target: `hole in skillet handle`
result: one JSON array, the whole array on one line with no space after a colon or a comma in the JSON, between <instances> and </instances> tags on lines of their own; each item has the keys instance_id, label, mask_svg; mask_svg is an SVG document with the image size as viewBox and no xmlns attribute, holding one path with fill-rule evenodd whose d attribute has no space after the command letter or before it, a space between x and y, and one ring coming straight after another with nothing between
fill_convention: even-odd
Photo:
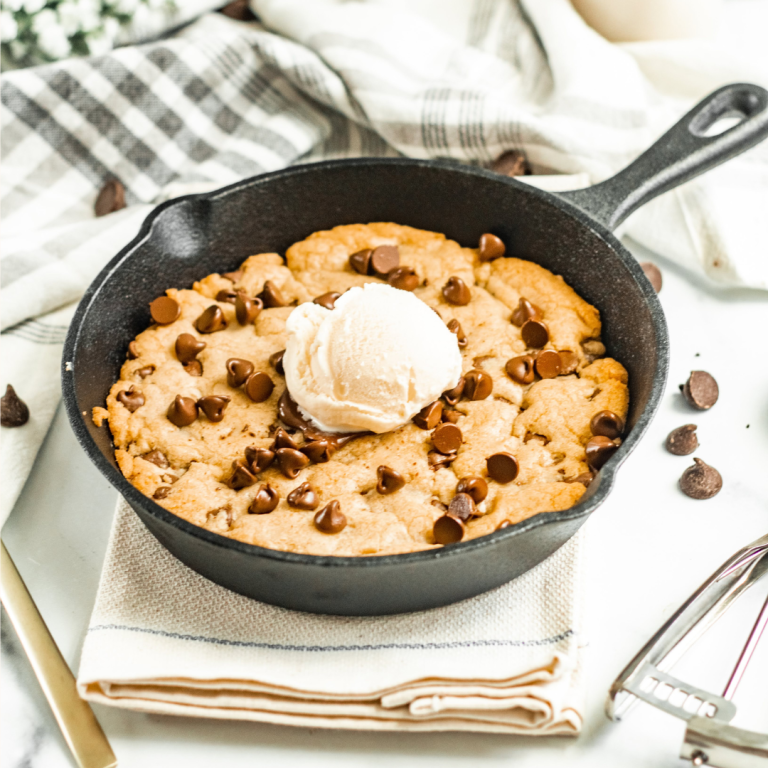
<instances>
[{"instance_id":1,"label":"hole in skillet handle","mask_svg":"<svg viewBox=\"0 0 768 768\"><path fill-rule=\"evenodd\" d=\"M701 138L710 138L721 135L734 128L761 111L763 106L756 94L746 91L734 90L713 99L700 110L692 119L689 125L690 132L695 136Z\"/></svg>"}]
</instances>

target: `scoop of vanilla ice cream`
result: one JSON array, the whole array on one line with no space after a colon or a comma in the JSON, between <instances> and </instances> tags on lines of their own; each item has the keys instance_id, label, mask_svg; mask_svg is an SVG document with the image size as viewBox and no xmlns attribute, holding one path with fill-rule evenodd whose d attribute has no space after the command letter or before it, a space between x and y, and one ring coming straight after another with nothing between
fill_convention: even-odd
<instances>
[{"instance_id":1,"label":"scoop of vanilla ice cream","mask_svg":"<svg viewBox=\"0 0 768 768\"><path fill-rule=\"evenodd\" d=\"M462 361L455 334L451 333L436 313L411 293L382 284L370 284L350 289L337 300L333 311L313 303L300 304L289 316L286 326L289 335L283 360L287 388L305 415L321 430L331 432L371 431L381 433L396 429L447 390L456 385L462 373Z\"/></svg>"}]
</instances>

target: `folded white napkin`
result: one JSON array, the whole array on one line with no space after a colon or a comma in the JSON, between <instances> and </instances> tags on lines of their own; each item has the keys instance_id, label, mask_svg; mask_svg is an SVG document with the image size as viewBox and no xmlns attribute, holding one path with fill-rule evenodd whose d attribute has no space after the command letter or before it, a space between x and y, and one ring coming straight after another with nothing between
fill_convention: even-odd
<instances>
[{"instance_id":1,"label":"folded white napkin","mask_svg":"<svg viewBox=\"0 0 768 768\"><path fill-rule=\"evenodd\" d=\"M317 727L390 730L462 730L534 734L577 734L582 726L584 692L581 645L583 534L579 534L546 561L511 583L484 595L451 606L423 612L383 617L342 617L305 614L266 605L221 588L181 564L156 541L125 502L119 502L95 607L83 648L77 686L85 698L105 704L158 713L260 721Z\"/></svg>"}]
</instances>

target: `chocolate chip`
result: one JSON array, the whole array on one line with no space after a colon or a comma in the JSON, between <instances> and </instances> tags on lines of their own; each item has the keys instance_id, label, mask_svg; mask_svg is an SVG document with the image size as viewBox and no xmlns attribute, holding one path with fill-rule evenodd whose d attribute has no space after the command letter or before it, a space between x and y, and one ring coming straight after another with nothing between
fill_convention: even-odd
<instances>
[{"instance_id":1,"label":"chocolate chip","mask_svg":"<svg viewBox=\"0 0 768 768\"><path fill-rule=\"evenodd\" d=\"M595 470L599 470L613 455L619 447L619 443L614 440L604 436L599 435L591 438L586 445L586 457L588 465Z\"/></svg>"},{"instance_id":2,"label":"chocolate chip","mask_svg":"<svg viewBox=\"0 0 768 768\"><path fill-rule=\"evenodd\" d=\"M324 463L329 461L336 449L336 445L330 440L319 439L304 444L300 449L313 463Z\"/></svg>"},{"instance_id":3,"label":"chocolate chip","mask_svg":"<svg viewBox=\"0 0 768 768\"><path fill-rule=\"evenodd\" d=\"M181 310L179 303L174 299L167 296L161 296L150 303L150 313L154 322L160 325L167 325L172 323L179 317Z\"/></svg>"},{"instance_id":4,"label":"chocolate chip","mask_svg":"<svg viewBox=\"0 0 768 768\"><path fill-rule=\"evenodd\" d=\"M252 486L256 482L256 478L246 460L238 459L232 463L233 472L227 483L231 489L236 490Z\"/></svg>"},{"instance_id":5,"label":"chocolate chip","mask_svg":"<svg viewBox=\"0 0 768 768\"><path fill-rule=\"evenodd\" d=\"M8 384L5 393L0 400L0 424L4 427L14 428L22 426L28 422L29 418L29 410L27 405L20 399L12 385Z\"/></svg>"},{"instance_id":6,"label":"chocolate chip","mask_svg":"<svg viewBox=\"0 0 768 768\"><path fill-rule=\"evenodd\" d=\"M202 410L211 422L217 423L223 420L225 410L230 401L229 396L222 396L210 395L199 399L197 402L198 407Z\"/></svg>"},{"instance_id":7,"label":"chocolate chip","mask_svg":"<svg viewBox=\"0 0 768 768\"><path fill-rule=\"evenodd\" d=\"M455 424L447 423L443 423L436 428L432 434L432 442L435 449L444 454L449 454L457 452L463 441L463 436L461 430Z\"/></svg>"},{"instance_id":8,"label":"chocolate chip","mask_svg":"<svg viewBox=\"0 0 768 768\"><path fill-rule=\"evenodd\" d=\"M505 365L505 369L510 378L514 381L520 384L525 385L532 383L535 375L534 368L535 360L530 354L511 358Z\"/></svg>"},{"instance_id":9,"label":"chocolate chip","mask_svg":"<svg viewBox=\"0 0 768 768\"><path fill-rule=\"evenodd\" d=\"M433 532L434 539L437 544L445 545L460 542L464 536L466 531L465 525L462 520L447 514L434 521Z\"/></svg>"},{"instance_id":10,"label":"chocolate chip","mask_svg":"<svg viewBox=\"0 0 768 768\"><path fill-rule=\"evenodd\" d=\"M236 319L241 326L245 326L253 323L263 308L262 300L258 298L250 298L239 292L235 302L235 307Z\"/></svg>"},{"instance_id":11,"label":"chocolate chip","mask_svg":"<svg viewBox=\"0 0 768 768\"><path fill-rule=\"evenodd\" d=\"M284 375L283 358L286 350L282 350L272 354L269 358L269 362L275 370L279 375Z\"/></svg>"},{"instance_id":12,"label":"chocolate chip","mask_svg":"<svg viewBox=\"0 0 768 768\"><path fill-rule=\"evenodd\" d=\"M183 367L186 373L191 376L199 377L203 375L203 370L202 363L198 360L194 360L184 364Z\"/></svg>"},{"instance_id":13,"label":"chocolate chip","mask_svg":"<svg viewBox=\"0 0 768 768\"><path fill-rule=\"evenodd\" d=\"M431 403L424 407L419 413L412 417L413 423L421 429L429 430L433 429L440 423L443 409L442 403L438 400Z\"/></svg>"},{"instance_id":14,"label":"chocolate chip","mask_svg":"<svg viewBox=\"0 0 768 768\"><path fill-rule=\"evenodd\" d=\"M178 336L175 343L175 350L178 360L183 364L191 362L196 359L197 355L207 346L206 342L199 340L191 334L187 333L183 333Z\"/></svg>"},{"instance_id":15,"label":"chocolate chip","mask_svg":"<svg viewBox=\"0 0 768 768\"><path fill-rule=\"evenodd\" d=\"M184 427L190 425L197 419L198 413L197 403L194 399L177 395L168 410L167 415L168 420L178 427Z\"/></svg>"},{"instance_id":16,"label":"chocolate chip","mask_svg":"<svg viewBox=\"0 0 768 768\"><path fill-rule=\"evenodd\" d=\"M447 327L449 331L457 336L457 341L459 348L463 348L467 346L468 342L468 339L461 326L458 320L453 319L448 322Z\"/></svg>"},{"instance_id":17,"label":"chocolate chip","mask_svg":"<svg viewBox=\"0 0 768 768\"><path fill-rule=\"evenodd\" d=\"M261 447L259 448L251 446L245 449L245 460L253 474L258 474L268 468L273 462L275 458L275 451Z\"/></svg>"},{"instance_id":18,"label":"chocolate chip","mask_svg":"<svg viewBox=\"0 0 768 768\"><path fill-rule=\"evenodd\" d=\"M479 258L481 262L489 262L504 255L506 248L502 240L494 234L486 233L480 237L479 244Z\"/></svg>"},{"instance_id":19,"label":"chocolate chip","mask_svg":"<svg viewBox=\"0 0 768 768\"><path fill-rule=\"evenodd\" d=\"M512 524L510 520L505 519L498 524L495 530L497 531L502 530L511 526Z\"/></svg>"},{"instance_id":20,"label":"chocolate chip","mask_svg":"<svg viewBox=\"0 0 768 768\"><path fill-rule=\"evenodd\" d=\"M170 486L159 486L153 494L153 499L157 500L161 500L167 497L171 490Z\"/></svg>"},{"instance_id":21,"label":"chocolate chip","mask_svg":"<svg viewBox=\"0 0 768 768\"><path fill-rule=\"evenodd\" d=\"M144 395L140 392L135 390L132 385L129 389L119 392L116 397L117 401L121 403L129 412L133 413L145 403Z\"/></svg>"},{"instance_id":22,"label":"chocolate chip","mask_svg":"<svg viewBox=\"0 0 768 768\"><path fill-rule=\"evenodd\" d=\"M312 486L307 482L300 485L288 494L287 499L287 503L292 507L304 510L313 510L318 506L319 502L317 494Z\"/></svg>"},{"instance_id":23,"label":"chocolate chip","mask_svg":"<svg viewBox=\"0 0 768 768\"><path fill-rule=\"evenodd\" d=\"M477 401L485 399L492 393L493 387L493 381L491 376L487 373L478 369L473 369L466 374L463 395L465 397L471 401Z\"/></svg>"},{"instance_id":24,"label":"chocolate chip","mask_svg":"<svg viewBox=\"0 0 768 768\"><path fill-rule=\"evenodd\" d=\"M378 493L382 495L389 495L399 490L405 486L405 480L399 472L389 467L381 465L377 469L377 484L376 488Z\"/></svg>"},{"instance_id":25,"label":"chocolate chip","mask_svg":"<svg viewBox=\"0 0 768 768\"><path fill-rule=\"evenodd\" d=\"M165 454L156 449L142 455L141 458L155 465L160 468L170 468L170 463Z\"/></svg>"},{"instance_id":26,"label":"chocolate chip","mask_svg":"<svg viewBox=\"0 0 768 768\"><path fill-rule=\"evenodd\" d=\"M516 308L512 311L511 322L518 327L522 327L527 321L532 319L537 320L541 320L542 316L541 310L536 306L526 299L521 297Z\"/></svg>"},{"instance_id":27,"label":"chocolate chip","mask_svg":"<svg viewBox=\"0 0 768 768\"><path fill-rule=\"evenodd\" d=\"M248 514L267 514L272 512L277 506L280 498L277 492L267 483L260 486L255 495L248 509Z\"/></svg>"},{"instance_id":28,"label":"chocolate chip","mask_svg":"<svg viewBox=\"0 0 768 768\"><path fill-rule=\"evenodd\" d=\"M132 360L137 359L139 356L138 346L136 340L130 342L128 346L128 350L126 354L127 359Z\"/></svg>"},{"instance_id":29,"label":"chocolate chip","mask_svg":"<svg viewBox=\"0 0 768 768\"><path fill-rule=\"evenodd\" d=\"M573 478L563 480L566 483L579 483L587 487L589 486L594 478L594 475L590 472L585 472Z\"/></svg>"},{"instance_id":30,"label":"chocolate chip","mask_svg":"<svg viewBox=\"0 0 768 768\"><path fill-rule=\"evenodd\" d=\"M701 500L711 498L717 494L722 489L722 477L718 471L700 459L694 457L694 466L687 468L680 479L680 489L688 496L694 499Z\"/></svg>"},{"instance_id":31,"label":"chocolate chip","mask_svg":"<svg viewBox=\"0 0 768 768\"><path fill-rule=\"evenodd\" d=\"M588 340L582 343L582 348L586 356L592 360L602 357L606 354L606 349L604 344L598 340Z\"/></svg>"},{"instance_id":32,"label":"chocolate chip","mask_svg":"<svg viewBox=\"0 0 768 768\"><path fill-rule=\"evenodd\" d=\"M253 21L257 19L250 7L247 0L233 0L217 10L221 14L237 21Z\"/></svg>"},{"instance_id":33,"label":"chocolate chip","mask_svg":"<svg viewBox=\"0 0 768 768\"><path fill-rule=\"evenodd\" d=\"M195 326L199 332L207 334L217 332L227 328L228 323L221 308L217 305L210 305L200 316L196 321Z\"/></svg>"},{"instance_id":34,"label":"chocolate chip","mask_svg":"<svg viewBox=\"0 0 768 768\"><path fill-rule=\"evenodd\" d=\"M420 280L415 271L409 267L397 267L390 272L387 277L387 282L393 287L400 290L411 291L415 290L420 285Z\"/></svg>"},{"instance_id":35,"label":"chocolate chip","mask_svg":"<svg viewBox=\"0 0 768 768\"><path fill-rule=\"evenodd\" d=\"M520 150L508 150L500 155L491 166L491 170L497 173L511 177L529 174L530 170L524 155Z\"/></svg>"},{"instance_id":36,"label":"chocolate chip","mask_svg":"<svg viewBox=\"0 0 768 768\"><path fill-rule=\"evenodd\" d=\"M230 387L234 388L238 388L242 386L253 372L254 368L253 364L248 360L237 358L231 358L227 360L225 367L227 371L227 382Z\"/></svg>"},{"instance_id":37,"label":"chocolate chip","mask_svg":"<svg viewBox=\"0 0 768 768\"><path fill-rule=\"evenodd\" d=\"M493 480L502 484L506 484L515 480L519 472L519 464L516 458L512 455L506 452L498 452L486 458L486 466L488 474Z\"/></svg>"},{"instance_id":38,"label":"chocolate chip","mask_svg":"<svg viewBox=\"0 0 768 768\"><path fill-rule=\"evenodd\" d=\"M274 282L267 280L264 284L263 291L259 294L259 298L263 303L263 307L268 308L273 308L287 306L288 303L283 296L281 292Z\"/></svg>"},{"instance_id":39,"label":"chocolate chip","mask_svg":"<svg viewBox=\"0 0 768 768\"><path fill-rule=\"evenodd\" d=\"M448 509L448 514L465 522L476 515L477 511L475 503L471 495L462 492L455 495L449 504Z\"/></svg>"},{"instance_id":40,"label":"chocolate chip","mask_svg":"<svg viewBox=\"0 0 768 768\"><path fill-rule=\"evenodd\" d=\"M290 448L298 451L299 446L284 428L278 428L275 433L272 449L277 450L281 448Z\"/></svg>"},{"instance_id":41,"label":"chocolate chip","mask_svg":"<svg viewBox=\"0 0 768 768\"><path fill-rule=\"evenodd\" d=\"M710 408L717 402L719 395L719 389L716 380L708 373L704 371L692 371L688 380L681 388L683 395L688 403L693 407L699 410L706 410Z\"/></svg>"},{"instance_id":42,"label":"chocolate chip","mask_svg":"<svg viewBox=\"0 0 768 768\"><path fill-rule=\"evenodd\" d=\"M125 189L123 184L119 181L115 179L110 179L105 184L100 191L96 199L94 206L94 211L97 218L122 209L126 207L125 194Z\"/></svg>"},{"instance_id":43,"label":"chocolate chip","mask_svg":"<svg viewBox=\"0 0 768 768\"><path fill-rule=\"evenodd\" d=\"M237 291L230 289L221 289L217 294L215 298L217 302L228 303L234 305L237 299L239 294Z\"/></svg>"},{"instance_id":44,"label":"chocolate chip","mask_svg":"<svg viewBox=\"0 0 768 768\"><path fill-rule=\"evenodd\" d=\"M341 511L340 503L334 499L315 515L313 522L316 528L322 532L333 534L337 533L344 529L347 523L346 517Z\"/></svg>"},{"instance_id":45,"label":"chocolate chip","mask_svg":"<svg viewBox=\"0 0 768 768\"><path fill-rule=\"evenodd\" d=\"M593 435L598 436L604 436L611 439L619 437L624 432L624 422L622 418L615 413L609 410L604 410L595 414L590 421L590 428Z\"/></svg>"},{"instance_id":46,"label":"chocolate chip","mask_svg":"<svg viewBox=\"0 0 768 768\"><path fill-rule=\"evenodd\" d=\"M551 350L543 350L537 354L535 365L536 371L542 379L548 379L555 378L560 375L562 368L561 359L558 352Z\"/></svg>"},{"instance_id":47,"label":"chocolate chip","mask_svg":"<svg viewBox=\"0 0 768 768\"><path fill-rule=\"evenodd\" d=\"M258 403L266 401L271 395L274 388L274 384L269 376L263 372L255 372L250 375L246 381L245 386L245 392L252 401Z\"/></svg>"},{"instance_id":48,"label":"chocolate chip","mask_svg":"<svg viewBox=\"0 0 768 768\"><path fill-rule=\"evenodd\" d=\"M230 272L222 273L222 277L227 279L234 283L238 282L242 279L243 273L243 269L238 269Z\"/></svg>"},{"instance_id":49,"label":"chocolate chip","mask_svg":"<svg viewBox=\"0 0 768 768\"><path fill-rule=\"evenodd\" d=\"M349 258L349 263L352 269L362 275L367 275L372 253L372 249L364 249L352 254Z\"/></svg>"},{"instance_id":50,"label":"chocolate chip","mask_svg":"<svg viewBox=\"0 0 768 768\"><path fill-rule=\"evenodd\" d=\"M483 478L475 476L461 478L457 486L457 494L468 494L477 505L487 498L488 488L487 482Z\"/></svg>"},{"instance_id":51,"label":"chocolate chip","mask_svg":"<svg viewBox=\"0 0 768 768\"><path fill-rule=\"evenodd\" d=\"M471 299L471 294L470 290L464 281L459 277L452 275L442 289L442 294L447 301L454 305L463 306L468 304Z\"/></svg>"},{"instance_id":52,"label":"chocolate chip","mask_svg":"<svg viewBox=\"0 0 768 768\"><path fill-rule=\"evenodd\" d=\"M697 426L694 424L687 424L671 431L666 439L665 446L668 451L675 455L688 455L694 452L699 445L696 432Z\"/></svg>"},{"instance_id":53,"label":"chocolate chip","mask_svg":"<svg viewBox=\"0 0 768 768\"><path fill-rule=\"evenodd\" d=\"M428 462L429 466L433 471L437 471L438 469L448 467L457 457L456 451L448 454L443 454L438 451L433 450L428 452Z\"/></svg>"},{"instance_id":54,"label":"chocolate chip","mask_svg":"<svg viewBox=\"0 0 768 768\"><path fill-rule=\"evenodd\" d=\"M442 412L441 419L442 422L446 422L456 424L461 416L460 412L454 409L444 408Z\"/></svg>"},{"instance_id":55,"label":"chocolate chip","mask_svg":"<svg viewBox=\"0 0 768 768\"><path fill-rule=\"evenodd\" d=\"M137 373L142 379L147 377L153 373L157 368L153 365L149 365L141 368L137 370Z\"/></svg>"},{"instance_id":56,"label":"chocolate chip","mask_svg":"<svg viewBox=\"0 0 768 768\"><path fill-rule=\"evenodd\" d=\"M377 277L386 278L389 272L399 267L400 261L399 250L397 246L391 245L384 245L374 248L370 256L369 268Z\"/></svg>"},{"instance_id":57,"label":"chocolate chip","mask_svg":"<svg viewBox=\"0 0 768 768\"><path fill-rule=\"evenodd\" d=\"M316 297L313 301L313 303L324 307L329 310L334 310L336 299L340 298L341 294L337 292L328 292Z\"/></svg>"},{"instance_id":58,"label":"chocolate chip","mask_svg":"<svg viewBox=\"0 0 768 768\"><path fill-rule=\"evenodd\" d=\"M578 369L579 359L575 353L569 350L560 350L558 353L561 360L561 375L567 375L573 373Z\"/></svg>"},{"instance_id":59,"label":"chocolate chip","mask_svg":"<svg viewBox=\"0 0 768 768\"><path fill-rule=\"evenodd\" d=\"M526 345L531 348L541 348L545 346L549 340L549 333L548 328L544 322L534 319L530 319L525 322L521 329L521 336Z\"/></svg>"},{"instance_id":60,"label":"chocolate chip","mask_svg":"<svg viewBox=\"0 0 768 768\"><path fill-rule=\"evenodd\" d=\"M290 448L281 448L276 451L276 459L281 472L288 478L293 479L297 477L302 469L309 465L310 459L304 454L298 450Z\"/></svg>"},{"instance_id":61,"label":"chocolate chip","mask_svg":"<svg viewBox=\"0 0 768 768\"><path fill-rule=\"evenodd\" d=\"M662 273L656 265L650 262L641 262L640 266L653 287L654 291L658 294L662 287Z\"/></svg>"},{"instance_id":62,"label":"chocolate chip","mask_svg":"<svg viewBox=\"0 0 768 768\"><path fill-rule=\"evenodd\" d=\"M462 376L455 387L442 393L442 396L446 403L451 406L455 406L460 401L465 385L465 378Z\"/></svg>"}]
</instances>

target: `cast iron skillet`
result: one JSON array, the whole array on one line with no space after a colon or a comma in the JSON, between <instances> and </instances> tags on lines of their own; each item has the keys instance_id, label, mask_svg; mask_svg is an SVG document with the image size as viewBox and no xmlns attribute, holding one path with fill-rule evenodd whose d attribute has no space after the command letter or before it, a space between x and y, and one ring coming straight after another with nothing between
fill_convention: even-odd
<instances>
[{"instance_id":1,"label":"cast iron skillet","mask_svg":"<svg viewBox=\"0 0 768 768\"><path fill-rule=\"evenodd\" d=\"M89 457L130 504L157 539L182 562L217 583L242 594L291 609L330 614L377 615L426 609L471 597L509 581L541 562L567 541L609 493L619 467L646 430L659 405L668 369L668 337L661 305L641 269L610 231L646 201L756 144L768 134L768 92L754 85L736 84L713 92L628 168L604 183L568 194L552 194L484 170L444 162L392 159L333 161L295 167L246 180L212 193L185 197L162 204L149 215L137 237L106 266L84 295L65 342L62 371L64 400L73 429ZM505 241L508 253L530 259L561 275L585 299L600 309L607 351L628 368L631 400L625 442L596 478L579 504L566 511L539 515L488 536L431 551L376 557L340 558L303 555L260 548L217 535L178 518L135 489L118 471L108 428L96 428L89 417L94 406L103 405L110 386L117 379L129 341L150 324L149 302L170 287L186 287L208 273L233 270L251 253L280 251L311 233L338 225L385 220L444 233L464 246L476 246L481 233L493 232ZM706 130L722 116L736 114L743 120L719 136L705 137Z\"/></svg>"}]
</instances>

